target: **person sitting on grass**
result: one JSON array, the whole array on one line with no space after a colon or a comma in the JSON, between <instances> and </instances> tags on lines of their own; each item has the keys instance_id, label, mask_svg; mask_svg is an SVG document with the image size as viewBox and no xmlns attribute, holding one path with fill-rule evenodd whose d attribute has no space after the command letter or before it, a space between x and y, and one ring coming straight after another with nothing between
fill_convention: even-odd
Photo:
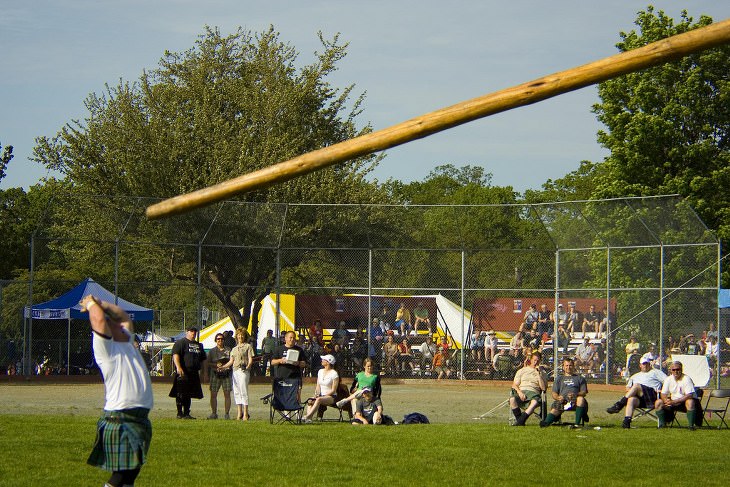
<instances>
[{"instance_id":1,"label":"person sitting on grass","mask_svg":"<svg viewBox=\"0 0 730 487\"><path fill-rule=\"evenodd\" d=\"M676 411L686 412L690 431L695 429L695 418L696 410L695 406L696 396L694 385L690 377L683 373L683 364L677 360L671 363L670 369L671 375L664 380L660 394L660 398L655 402L655 407L659 428L664 428L667 420L671 422L674 418Z\"/></svg>"},{"instance_id":2,"label":"person sitting on grass","mask_svg":"<svg viewBox=\"0 0 730 487\"><path fill-rule=\"evenodd\" d=\"M614 414L620 412L625 406L625 414L622 425L625 430L630 428L634 411L637 407L648 408L653 408L657 398L657 393L662 387L664 380L668 377L661 370L653 368L651 358L645 357L641 359L639 372L631 376L627 382L627 392L622 398L606 410L610 414Z\"/></svg>"},{"instance_id":3,"label":"person sitting on grass","mask_svg":"<svg viewBox=\"0 0 730 487\"><path fill-rule=\"evenodd\" d=\"M554 400L550 410L545 420L540 422L540 427L546 427L558 420L565 411L575 410L575 423L570 427L580 427L584 421L588 421L587 410L587 402L585 397L588 392L587 383L584 377L576 373L574 361L569 357L563 358L563 374L557 377L553 384L551 394Z\"/></svg>"},{"instance_id":4,"label":"person sitting on grass","mask_svg":"<svg viewBox=\"0 0 730 487\"><path fill-rule=\"evenodd\" d=\"M530 356L530 361L517 371L513 381L509 403L515 419L514 426L524 426L528 418L541 405L541 393L547 389L547 378L544 372L538 370L542 355L539 351L533 351ZM520 408L526 406L525 412Z\"/></svg>"},{"instance_id":5,"label":"person sitting on grass","mask_svg":"<svg viewBox=\"0 0 730 487\"><path fill-rule=\"evenodd\" d=\"M374 397L373 391L368 387L364 387L362 390L362 396L357 400L352 424L356 425L360 424L365 425L373 425L382 424L383 408L381 400L379 397Z\"/></svg>"}]
</instances>

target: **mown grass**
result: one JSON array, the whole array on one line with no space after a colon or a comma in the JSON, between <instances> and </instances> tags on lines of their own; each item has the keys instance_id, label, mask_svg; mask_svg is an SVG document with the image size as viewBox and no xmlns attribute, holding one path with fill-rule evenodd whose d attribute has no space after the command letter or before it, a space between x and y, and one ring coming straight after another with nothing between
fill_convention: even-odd
<instances>
[{"instance_id":1,"label":"mown grass","mask_svg":"<svg viewBox=\"0 0 730 487\"><path fill-rule=\"evenodd\" d=\"M692 485L728 485L724 475L730 443L730 432L705 429L691 432L683 428L657 430L650 421L637 422L638 428L627 431L610 424L597 429L573 430L563 427L540 429L535 424L521 429L501 424L441 424L382 427L355 427L345 423L317 423L305 426L271 425L262 419L245 424L232 421L182 421L166 418L153 420L154 433L148 464L143 468L136 485L167 486L209 485L304 486L329 484L342 485L517 485ZM102 486L109 474L85 464L94 438L96 419L90 416L26 415L0 415L0 486Z\"/></svg>"}]
</instances>

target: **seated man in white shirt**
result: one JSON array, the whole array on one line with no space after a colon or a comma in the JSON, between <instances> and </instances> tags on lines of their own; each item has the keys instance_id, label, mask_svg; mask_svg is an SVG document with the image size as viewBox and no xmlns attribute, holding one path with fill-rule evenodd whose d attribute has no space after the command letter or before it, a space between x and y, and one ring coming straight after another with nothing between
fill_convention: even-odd
<instances>
[{"instance_id":1,"label":"seated man in white shirt","mask_svg":"<svg viewBox=\"0 0 730 487\"><path fill-rule=\"evenodd\" d=\"M575 363L578 370L584 373L590 373L594 367L595 359L595 350L592 346L588 337L585 337L582 344L581 344L576 348L575 359Z\"/></svg>"},{"instance_id":2,"label":"seated man in white shirt","mask_svg":"<svg viewBox=\"0 0 730 487\"><path fill-rule=\"evenodd\" d=\"M622 408L626 408L622 427L626 429L630 428L634 411L637 407L648 408L653 408L658 396L658 392L661 388L667 376L660 370L652 367L652 361L647 357L643 357L640 363L640 371L629 378L626 385L627 391L625 395L613 405L607 408L607 413L612 414L620 412Z\"/></svg>"},{"instance_id":3,"label":"seated man in white shirt","mask_svg":"<svg viewBox=\"0 0 730 487\"><path fill-rule=\"evenodd\" d=\"M678 361L673 361L670 367L670 371L671 375L664 380L659 399L655 403L656 414L659 422L658 427L661 428L665 427L667 421L673 421L676 411L686 412L690 431L695 429L696 409L696 394L694 385L689 376L683 374L683 368L682 363Z\"/></svg>"}]
</instances>

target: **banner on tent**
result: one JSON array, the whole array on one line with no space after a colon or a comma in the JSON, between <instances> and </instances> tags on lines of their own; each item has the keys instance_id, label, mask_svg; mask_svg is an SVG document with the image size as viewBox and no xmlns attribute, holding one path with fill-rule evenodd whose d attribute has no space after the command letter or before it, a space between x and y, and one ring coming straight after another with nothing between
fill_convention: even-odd
<instances>
[{"instance_id":1,"label":"banner on tent","mask_svg":"<svg viewBox=\"0 0 730 487\"><path fill-rule=\"evenodd\" d=\"M31 314L30 307L24 307L24 314L25 318L29 318L46 320L63 319L69 319L70 315L70 309L33 309Z\"/></svg>"}]
</instances>

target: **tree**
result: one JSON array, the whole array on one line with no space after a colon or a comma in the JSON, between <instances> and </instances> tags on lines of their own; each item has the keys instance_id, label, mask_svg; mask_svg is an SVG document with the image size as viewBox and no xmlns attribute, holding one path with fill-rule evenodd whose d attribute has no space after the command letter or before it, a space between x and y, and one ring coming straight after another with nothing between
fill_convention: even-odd
<instances>
[{"instance_id":1,"label":"tree","mask_svg":"<svg viewBox=\"0 0 730 487\"><path fill-rule=\"evenodd\" d=\"M0 148L2 148L2 152L0 155L0 182L5 177L6 173L7 166L14 156L12 153L13 149L13 146L5 146L3 149L1 144Z\"/></svg>"},{"instance_id":2,"label":"tree","mask_svg":"<svg viewBox=\"0 0 730 487\"><path fill-rule=\"evenodd\" d=\"M323 48L313 63L296 70L297 52L271 28L257 35L240 29L227 37L208 27L192 50L182 53L165 53L157 69L143 73L137 83L121 81L114 87L108 87L103 95L90 94L85 103L89 113L86 120L69 123L53 138L39 138L34 153L35 160L63 173L79 195L120 195L168 197L198 189L364 133L370 128L356 129L355 120L364 97L350 98L353 86L339 90L325 80L345 54L346 45L320 37ZM243 245L234 250L214 246L204 247L201 277L203 286L215 296L238 327L248 322L249 305L273 289L274 251L253 248L264 245L276 246L276 224L282 217L269 202L372 202L381 199L383 194L363 178L380 159L368 156L241 197L249 206L227 205L222 218L215 207L155 224L139 219L133 228L125 226L125 233L136 232L148 241L189 242L200 244L230 243ZM185 282L197 282L197 251L192 247L159 248L151 245L136 255L146 263L128 262L133 274L143 273ZM321 221L331 216L323 212L287 216L287 235L290 245L306 240L310 246L334 237L320 233ZM343 224L337 236L356 240L361 229ZM89 262L95 246L87 245L87 250L75 249L76 255ZM130 202L119 204L119 215L129 210ZM88 232L83 223L68 231ZM215 223L213 243L207 231Z\"/></svg>"},{"instance_id":3,"label":"tree","mask_svg":"<svg viewBox=\"0 0 730 487\"><path fill-rule=\"evenodd\" d=\"M610 80L599 84L600 102L592 108L606 128L598 133L598 141L611 152L600 166L601 178L596 181L595 197L637 196L665 194L679 194L685 197L701 218L726 243L730 238L730 195L727 190L730 184L730 47L726 45L682 58L674 62ZM639 29L621 33L621 41L616 45L620 51L628 51L658 40L712 23L712 18L702 15L697 23L683 11L679 23L649 6L645 11L640 11L635 22ZM725 272L724 281L730 284L730 273Z\"/></svg>"}]
</instances>

